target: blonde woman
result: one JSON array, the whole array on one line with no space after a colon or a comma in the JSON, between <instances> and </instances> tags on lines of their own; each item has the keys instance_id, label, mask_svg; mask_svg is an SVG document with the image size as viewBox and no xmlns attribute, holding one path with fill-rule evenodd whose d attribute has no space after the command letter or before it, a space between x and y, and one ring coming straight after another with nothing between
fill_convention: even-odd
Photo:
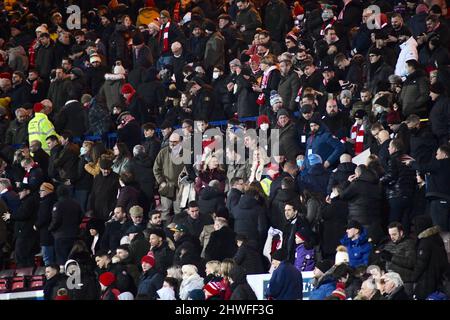
<instances>
[{"instance_id":1,"label":"blonde woman","mask_svg":"<svg viewBox=\"0 0 450 320\"><path fill-rule=\"evenodd\" d=\"M261 181L264 170L265 165L269 163L270 159L268 158L267 153L264 148L260 147L256 149L255 149L253 153L253 158L250 177L249 182L251 183L255 181Z\"/></svg>"},{"instance_id":2,"label":"blonde woman","mask_svg":"<svg viewBox=\"0 0 450 320\"><path fill-rule=\"evenodd\" d=\"M231 269L236 265L233 259L224 259L221 264L220 267L220 276L223 278L221 283L225 289L224 300L229 300L232 294L231 285L229 279Z\"/></svg>"},{"instance_id":3,"label":"blonde woman","mask_svg":"<svg viewBox=\"0 0 450 320\"><path fill-rule=\"evenodd\" d=\"M205 284L211 281L219 281L222 279L220 275L221 267L221 262L217 260L211 260L206 263L206 267L205 270L206 277L204 278L204 282Z\"/></svg>"},{"instance_id":4,"label":"blonde woman","mask_svg":"<svg viewBox=\"0 0 450 320\"><path fill-rule=\"evenodd\" d=\"M180 290L179 295L181 300L187 300L190 292L196 289L203 289L204 284L203 282L203 278L199 276L197 267L193 265L189 264L187 265L183 265L181 271L182 269L182 275L183 279L180 286Z\"/></svg>"}]
</instances>

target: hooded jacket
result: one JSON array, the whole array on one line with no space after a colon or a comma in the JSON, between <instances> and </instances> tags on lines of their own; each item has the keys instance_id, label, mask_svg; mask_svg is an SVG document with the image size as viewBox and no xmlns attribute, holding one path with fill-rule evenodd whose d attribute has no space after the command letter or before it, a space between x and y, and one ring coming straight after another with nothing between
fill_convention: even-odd
<instances>
[{"instance_id":1,"label":"hooded jacket","mask_svg":"<svg viewBox=\"0 0 450 320\"><path fill-rule=\"evenodd\" d=\"M433 226L430 216L419 216L415 219L416 233L417 231L416 259L413 278L416 285L414 289L414 293L417 299L422 300L427 298L430 294L439 289L442 283L444 273L448 268L449 262L448 264L447 255L442 238L439 234L439 227Z\"/></svg>"}]
</instances>

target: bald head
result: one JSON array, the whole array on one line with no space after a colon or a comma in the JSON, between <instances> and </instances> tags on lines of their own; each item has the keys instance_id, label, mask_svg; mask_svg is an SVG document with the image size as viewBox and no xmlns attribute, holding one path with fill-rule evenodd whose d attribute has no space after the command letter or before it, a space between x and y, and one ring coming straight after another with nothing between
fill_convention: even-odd
<instances>
[{"instance_id":1,"label":"bald head","mask_svg":"<svg viewBox=\"0 0 450 320\"><path fill-rule=\"evenodd\" d=\"M378 138L381 144L388 140L390 138L389 133L387 130L383 130L378 134Z\"/></svg>"},{"instance_id":2,"label":"bald head","mask_svg":"<svg viewBox=\"0 0 450 320\"><path fill-rule=\"evenodd\" d=\"M352 161L352 159L351 155L347 154L346 155L345 153L341 155L340 158L340 163L348 163Z\"/></svg>"}]
</instances>

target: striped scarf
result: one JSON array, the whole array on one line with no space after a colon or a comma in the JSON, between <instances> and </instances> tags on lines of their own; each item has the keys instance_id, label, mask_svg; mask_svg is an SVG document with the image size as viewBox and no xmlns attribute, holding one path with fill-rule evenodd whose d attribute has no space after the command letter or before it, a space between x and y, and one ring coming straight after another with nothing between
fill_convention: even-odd
<instances>
[{"instance_id":1,"label":"striped scarf","mask_svg":"<svg viewBox=\"0 0 450 320\"><path fill-rule=\"evenodd\" d=\"M162 51L163 53L168 52L170 48L169 47L169 36L170 20L165 26L161 26L162 33L163 39L163 47Z\"/></svg>"},{"instance_id":2,"label":"striped scarf","mask_svg":"<svg viewBox=\"0 0 450 320\"><path fill-rule=\"evenodd\" d=\"M363 123L360 127L355 121L355 123L351 129L351 139L355 140L354 150L355 154L356 155L360 154L364 149L364 136L365 132Z\"/></svg>"},{"instance_id":3,"label":"striped scarf","mask_svg":"<svg viewBox=\"0 0 450 320\"><path fill-rule=\"evenodd\" d=\"M271 72L278 68L275 66L271 66L263 73L263 77L261 83L261 89L266 89L268 84L268 82ZM263 106L265 103L265 96L263 91L262 93L260 93L256 101L258 105Z\"/></svg>"}]
</instances>

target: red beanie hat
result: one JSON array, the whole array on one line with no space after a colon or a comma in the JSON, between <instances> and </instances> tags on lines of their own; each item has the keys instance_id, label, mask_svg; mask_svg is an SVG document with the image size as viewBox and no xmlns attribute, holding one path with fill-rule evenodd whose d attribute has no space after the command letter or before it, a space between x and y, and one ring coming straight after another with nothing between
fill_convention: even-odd
<instances>
[{"instance_id":1,"label":"red beanie hat","mask_svg":"<svg viewBox=\"0 0 450 320\"><path fill-rule=\"evenodd\" d=\"M41 112L44 108L45 107L42 103L38 102L39 103L35 103L33 107L33 111L36 113L37 113Z\"/></svg>"},{"instance_id":2,"label":"red beanie hat","mask_svg":"<svg viewBox=\"0 0 450 320\"><path fill-rule=\"evenodd\" d=\"M293 11L295 16L296 18L299 14L300 15L304 14L304 9L300 4L300 3L296 1L294 4L294 5Z\"/></svg>"},{"instance_id":3,"label":"red beanie hat","mask_svg":"<svg viewBox=\"0 0 450 320\"><path fill-rule=\"evenodd\" d=\"M304 242L306 240L304 236L299 232L296 232L295 235L296 236L303 240Z\"/></svg>"},{"instance_id":4,"label":"red beanie hat","mask_svg":"<svg viewBox=\"0 0 450 320\"><path fill-rule=\"evenodd\" d=\"M146 263L150 264L153 267L155 264L155 260L153 256L146 255L144 256L143 256L141 260L141 264L145 262Z\"/></svg>"},{"instance_id":5,"label":"red beanie hat","mask_svg":"<svg viewBox=\"0 0 450 320\"><path fill-rule=\"evenodd\" d=\"M56 296L54 300L70 300L70 297L67 295L59 295L61 296Z\"/></svg>"},{"instance_id":6,"label":"red beanie hat","mask_svg":"<svg viewBox=\"0 0 450 320\"><path fill-rule=\"evenodd\" d=\"M220 282L213 282L211 281L206 284L203 289L208 292L211 296L216 296L218 295L225 289L222 283Z\"/></svg>"},{"instance_id":7,"label":"red beanie hat","mask_svg":"<svg viewBox=\"0 0 450 320\"><path fill-rule=\"evenodd\" d=\"M267 115L260 115L257 119L257 124L258 128L261 124L265 123L270 124L270 121Z\"/></svg>"},{"instance_id":8,"label":"red beanie hat","mask_svg":"<svg viewBox=\"0 0 450 320\"><path fill-rule=\"evenodd\" d=\"M121 89L121 93L124 94L130 94L134 92L135 91L131 84L127 83L123 85Z\"/></svg>"},{"instance_id":9,"label":"red beanie hat","mask_svg":"<svg viewBox=\"0 0 450 320\"><path fill-rule=\"evenodd\" d=\"M12 79L12 75L8 72L4 72L0 73L0 79L7 79L11 80Z\"/></svg>"},{"instance_id":10,"label":"red beanie hat","mask_svg":"<svg viewBox=\"0 0 450 320\"><path fill-rule=\"evenodd\" d=\"M107 287L113 284L116 280L116 279L115 275L111 272L105 272L99 276L99 282L103 285Z\"/></svg>"}]
</instances>

